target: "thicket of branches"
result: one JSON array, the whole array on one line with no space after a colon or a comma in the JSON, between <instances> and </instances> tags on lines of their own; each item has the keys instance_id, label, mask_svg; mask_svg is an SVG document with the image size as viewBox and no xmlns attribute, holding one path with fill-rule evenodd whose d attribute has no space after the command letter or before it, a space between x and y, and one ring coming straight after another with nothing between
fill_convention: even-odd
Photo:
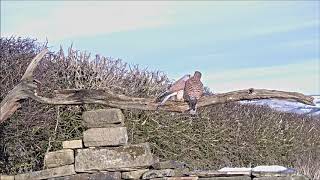
<instances>
[{"instance_id":1,"label":"thicket of branches","mask_svg":"<svg viewBox=\"0 0 320 180\"><path fill-rule=\"evenodd\" d=\"M72 138L80 137L84 129L82 125L81 116L82 111L86 110L90 106L53 106L44 104L40 104L32 100L28 100L23 103L22 108L15 113L9 120L0 125L0 172L7 173L22 172L41 169L43 156L47 149L53 150L61 145L61 141ZM140 97L150 97L163 91L169 82L168 78L160 72L152 72L141 69L136 65L130 66L119 59L106 58L97 55L93 57L89 54L85 52L80 52L69 48L66 55L62 49L58 52L50 52L40 63L34 77L42 83L38 91L40 95L46 96L50 96L53 90L59 89L76 88L94 89L99 88L106 88L111 89L117 93ZM17 85L28 65L32 59L46 45L37 43L34 39L12 38L1 38L0 44L1 56L1 69L0 73L1 85L1 89L0 100L2 100L13 87ZM49 148L48 140L52 141Z\"/></svg>"},{"instance_id":2,"label":"thicket of branches","mask_svg":"<svg viewBox=\"0 0 320 180\"><path fill-rule=\"evenodd\" d=\"M150 142L154 153L162 159L174 159L187 162L195 169L217 168L225 166L246 166L266 164L276 164L293 167L314 178L320 178L320 172L317 168L320 164L320 137L320 121L310 117L278 112L266 107L228 103L230 104L217 105L199 109L199 117L191 117L185 113L151 112L132 110L123 111L126 117L126 126L128 126L130 141L134 143L146 141ZM81 115L83 111L103 107L96 105L72 106L54 106L38 103L28 99L20 109L11 118L0 125L0 173L19 173L43 168L43 157L46 151L51 151L59 149L63 140L80 138L85 128L82 124ZM62 50L49 53L42 61L36 72L35 77L42 83L39 87L39 93L49 97L54 89L79 88L90 89L105 88L112 89L115 93L139 97L154 97L165 90L170 81L164 74L141 69L136 66L131 66L118 59L107 58L100 56L95 56L69 48L66 54ZM45 46L32 39L12 38L1 38L0 46L1 54L1 67L0 76L1 82L0 101L18 83L31 59Z\"/></svg>"}]
</instances>

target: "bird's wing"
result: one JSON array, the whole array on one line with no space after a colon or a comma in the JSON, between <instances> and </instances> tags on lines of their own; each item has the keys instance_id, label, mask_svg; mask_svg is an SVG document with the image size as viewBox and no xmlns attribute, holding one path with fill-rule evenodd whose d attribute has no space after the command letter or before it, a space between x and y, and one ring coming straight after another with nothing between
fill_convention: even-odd
<instances>
[{"instance_id":1,"label":"bird's wing","mask_svg":"<svg viewBox=\"0 0 320 180\"><path fill-rule=\"evenodd\" d=\"M185 86L185 82L190 78L190 75L188 74L186 75L185 75L178 80L173 83L169 89L170 92L175 92L181 90L183 90Z\"/></svg>"}]
</instances>

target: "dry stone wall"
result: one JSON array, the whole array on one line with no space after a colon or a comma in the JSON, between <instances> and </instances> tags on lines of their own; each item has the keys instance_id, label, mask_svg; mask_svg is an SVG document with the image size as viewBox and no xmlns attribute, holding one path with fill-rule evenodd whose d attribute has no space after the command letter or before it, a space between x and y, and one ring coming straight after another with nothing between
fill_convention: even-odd
<instances>
[{"instance_id":1,"label":"dry stone wall","mask_svg":"<svg viewBox=\"0 0 320 180\"><path fill-rule=\"evenodd\" d=\"M224 168L217 171L191 171L185 163L174 161L167 161L161 162L155 157L152 154L148 143L134 144L128 144L128 139L127 130L124 126L124 117L120 109L101 109L83 113L83 119L88 128L83 134L83 139L67 141L63 141L63 150L46 153L44 161L47 169L13 176L0 175L0 180L28 180L39 179L62 180L104 180L127 179L146 179L169 180L266 180L309 180L305 176L297 174L295 170L277 166L261 166L253 168Z\"/></svg>"}]
</instances>

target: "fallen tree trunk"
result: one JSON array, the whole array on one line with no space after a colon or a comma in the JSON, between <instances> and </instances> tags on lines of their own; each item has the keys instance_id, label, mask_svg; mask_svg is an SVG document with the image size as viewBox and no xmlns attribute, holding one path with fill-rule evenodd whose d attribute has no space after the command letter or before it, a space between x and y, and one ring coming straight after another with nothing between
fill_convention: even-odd
<instances>
[{"instance_id":1,"label":"fallen tree trunk","mask_svg":"<svg viewBox=\"0 0 320 180\"><path fill-rule=\"evenodd\" d=\"M111 107L123 109L157 110L160 110L176 112L183 112L188 110L188 105L184 102L169 101L164 105L158 108L158 103L155 103L155 98L143 98L131 97L116 94L107 89L77 89L55 90L55 97L50 98L38 96L36 92L37 85L37 81L33 79L32 75L37 65L41 59L48 51L45 49L33 59L19 84L10 91L1 104L0 124L10 117L20 106L20 101L25 99L30 98L39 102L42 103L57 105L69 105L92 104L102 104ZM304 95L300 93L261 89L252 89L228 92L204 97L199 101L197 106L199 107L230 102L244 100L267 99L272 99L270 98L292 100L306 104L313 105L313 97Z\"/></svg>"}]
</instances>

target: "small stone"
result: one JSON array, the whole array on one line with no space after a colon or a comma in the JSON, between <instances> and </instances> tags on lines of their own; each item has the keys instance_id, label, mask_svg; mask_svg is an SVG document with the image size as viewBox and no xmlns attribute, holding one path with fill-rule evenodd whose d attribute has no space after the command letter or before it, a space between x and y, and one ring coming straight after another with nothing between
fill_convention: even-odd
<instances>
[{"instance_id":1,"label":"small stone","mask_svg":"<svg viewBox=\"0 0 320 180\"><path fill-rule=\"evenodd\" d=\"M116 127L112 128L93 128L86 130L83 134L84 147L95 146L116 146L123 145L127 144L128 138L127 132L127 128L125 127Z\"/></svg>"},{"instance_id":2,"label":"small stone","mask_svg":"<svg viewBox=\"0 0 320 180\"><path fill-rule=\"evenodd\" d=\"M116 126L118 125L123 126L124 122L124 116L120 109L97 109L99 110L88 111L84 112L82 116L86 126L90 128L105 127L111 127Z\"/></svg>"},{"instance_id":3,"label":"small stone","mask_svg":"<svg viewBox=\"0 0 320 180\"><path fill-rule=\"evenodd\" d=\"M45 156L44 160L46 167L50 168L62 166L72 164L74 163L74 151L70 149L65 149L57 151L47 153Z\"/></svg>"},{"instance_id":4,"label":"small stone","mask_svg":"<svg viewBox=\"0 0 320 180\"><path fill-rule=\"evenodd\" d=\"M116 180L121 179L121 173L119 172L97 172L99 173L94 173L90 174L86 173L76 174L77 175L68 176L53 178L47 179L50 180Z\"/></svg>"},{"instance_id":5,"label":"small stone","mask_svg":"<svg viewBox=\"0 0 320 180\"><path fill-rule=\"evenodd\" d=\"M0 173L0 180L14 180L14 176L6 175L1 175Z\"/></svg>"},{"instance_id":6,"label":"small stone","mask_svg":"<svg viewBox=\"0 0 320 180\"><path fill-rule=\"evenodd\" d=\"M149 170L150 169L140 169L142 170L130 171L126 172L122 172L122 179L140 179L143 174Z\"/></svg>"},{"instance_id":7,"label":"small stone","mask_svg":"<svg viewBox=\"0 0 320 180\"><path fill-rule=\"evenodd\" d=\"M62 146L63 144L63 149L78 149L83 148L83 144L81 139L79 140L73 140L67 141L63 141Z\"/></svg>"},{"instance_id":8,"label":"small stone","mask_svg":"<svg viewBox=\"0 0 320 180\"><path fill-rule=\"evenodd\" d=\"M20 174L15 176L15 180L26 180L33 179L31 180L45 179L52 178L56 177L67 176L75 174L74 165L68 165L64 166L55 168L38 171L30 172L31 173Z\"/></svg>"},{"instance_id":9,"label":"small stone","mask_svg":"<svg viewBox=\"0 0 320 180\"><path fill-rule=\"evenodd\" d=\"M152 168L155 169L179 169L187 167L186 163L181 162L172 160L167 160L169 161L158 162L152 165Z\"/></svg>"},{"instance_id":10,"label":"small stone","mask_svg":"<svg viewBox=\"0 0 320 180\"><path fill-rule=\"evenodd\" d=\"M142 175L142 179L150 179L154 178L169 177L175 176L175 174L174 170L170 169L165 169L161 170L150 170L146 172Z\"/></svg>"},{"instance_id":11,"label":"small stone","mask_svg":"<svg viewBox=\"0 0 320 180\"><path fill-rule=\"evenodd\" d=\"M120 171L135 170L148 167L154 163L152 154L148 143L144 143L140 144L130 145L118 147L99 148L87 149L78 149L76 154L75 161L75 168L77 172L83 172L102 171L106 170L111 171Z\"/></svg>"}]
</instances>

